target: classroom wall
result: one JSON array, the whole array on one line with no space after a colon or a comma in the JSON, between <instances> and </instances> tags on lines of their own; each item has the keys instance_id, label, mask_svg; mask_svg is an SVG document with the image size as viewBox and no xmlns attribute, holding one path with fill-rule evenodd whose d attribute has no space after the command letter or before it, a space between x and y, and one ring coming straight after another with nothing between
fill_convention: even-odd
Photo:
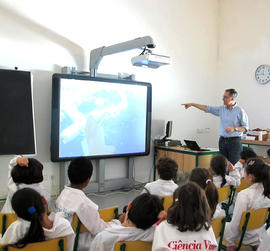
<instances>
[{"instance_id":1,"label":"classroom wall","mask_svg":"<svg viewBox=\"0 0 270 251\"><path fill-rule=\"evenodd\" d=\"M270 21L270 0L255 1L251 0L221 0L219 10L219 41L217 73L218 92L221 98L223 89L230 87L236 88L239 93L238 103L245 109L249 117L250 129L259 128L270 128L270 118L269 113L270 101L269 97L270 89L270 83L263 85L258 84L255 78L255 71L258 66L262 64L270 64L270 35L269 31ZM259 154L266 156L267 147L254 147Z\"/></svg>"},{"instance_id":2,"label":"classroom wall","mask_svg":"<svg viewBox=\"0 0 270 251\"><path fill-rule=\"evenodd\" d=\"M217 99L212 93L219 89L216 82L216 74L218 43L218 27L219 1L209 0L171 0L167 1L157 0L120 0L108 1L104 0L74 1L68 1L0 0L0 67L17 67L22 70L30 70L33 74L34 102L37 143L37 157L44 165L45 184L53 194L57 194L59 190L59 164L50 162L51 83L51 77L54 72L60 72L62 66L75 66L79 70L88 70L90 50L105 45L109 45L147 35L152 36L156 44L155 53L171 56L172 64L156 70L132 67L130 61L131 55L138 55L140 52L129 52L106 57L102 61L99 68L100 72L116 74L121 71L135 74L137 80L152 82L153 89L152 138L163 135L165 122L173 119L173 138L182 140L186 138L198 140L202 145L215 147L217 142L218 128L218 120L214 117L193 109L186 111L180 104L186 102L213 103ZM153 153L149 156L135 158L135 179L143 182L148 180L152 166ZM107 161L106 178L119 178L126 176L126 162L122 159L111 159ZM6 195L7 166L11 156L0 156L0 199Z\"/></svg>"}]
</instances>

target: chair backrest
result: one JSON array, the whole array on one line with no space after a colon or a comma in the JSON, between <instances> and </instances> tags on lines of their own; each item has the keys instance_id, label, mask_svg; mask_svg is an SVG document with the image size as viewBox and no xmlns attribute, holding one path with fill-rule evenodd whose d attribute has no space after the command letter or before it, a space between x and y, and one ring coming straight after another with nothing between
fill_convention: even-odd
<instances>
[{"instance_id":1,"label":"chair backrest","mask_svg":"<svg viewBox=\"0 0 270 251\"><path fill-rule=\"evenodd\" d=\"M222 229L224 221L224 219L227 217L222 216L220 217L219 217L213 220L211 224L216 238L217 240L218 236L219 238L222 232Z\"/></svg>"},{"instance_id":2,"label":"chair backrest","mask_svg":"<svg viewBox=\"0 0 270 251\"><path fill-rule=\"evenodd\" d=\"M45 241L42 242L30 243L23 248L18 248L11 246L5 246L7 247L0 246L0 251L4 250L11 251L65 251L66 249L66 237L60 237L62 238L58 238Z\"/></svg>"},{"instance_id":3,"label":"chair backrest","mask_svg":"<svg viewBox=\"0 0 270 251\"><path fill-rule=\"evenodd\" d=\"M0 213L0 228L2 236L4 234L6 230L9 226L11 224L15 221L17 220L17 215L14 213Z\"/></svg>"},{"instance_id":4,"label":"chair backrest","mask_svg":"<svg viewBox=\"0 0 270 251\"><path fill-rule=\"evenodd\" d=\"M226 221L226 217L222 216L221 217L214 219L211 224L216 238L216 239L220 238L219 239L218 251L222 249L223 248L224 248L223 244L222 244L224 233Z\"/></svg>"},{"instance_id":5,"label":"chair backrest","mask_svg":"<svg viewBox=\"0 0 270 251\"><path fill-rule=\"evenodd\" d=\"M240 239L238 243L238 248L237 246L236 250L240 250L242 245L243 240L246 232L247 231L259 228L263 226L266 222L268 217L268 208L260 208L262 209L251 210L247 210L243 212L241 218L239 226L239 231L240 229L241 233Z\"/></svg>"},{"instance_id":6,"label":"chair backrest","mask_svg":"<svg viewBox=\"0 0 270 251\"><path fill-rule=\"evenodd\" d=\"M152 247L152 242L138 241L125 241L121 242L117 242L114 247L114 251L151 251Z\"/></svg>"},{"instance_id":7,"label":"chair backrest","mask_svg":"<svg viewBox=\"0 0 270 251\"><path fill-rule=\"evenodd\" d=\"M173 201L173 196L161 196L160 199L163 205L165 211L167 212L169 207L172 205Z\"/></svg>"},{"instance_id":8,"label":"chair backrest","mask_svg":"<svg viewBox=\"0 0 270 251\"><path fill-rule=\"evenodd\" d=\"M107 222L112 221L110 220L116 219L118 218L119 206L114 206L114 207L103 209L98 210L99 213L101 218L102 219ZM88 232L88 230L80 221L77 215L75 213L73 216L73 221L72 226L75 233L76 233L78 229L76 228L79 228L79 233L86 232Z\"/></svg>"},{"instance_id":9,"label":"chair backrest","mask_svg":"<svg viewBox=\"0 0 270 251\"><path fill-rule=\"evenodd\" d=\"M242 214L239 227L240 231L242 231L246 223L246 231L247 231L259 228L264 225L267 220L268 216L268 208L260 208L262 209L250 210L244 211Z\"/></svg>"},{"instance_id":10,"label":"chair backrest","mask_svg":"<svg viewBox=\"0 0 270 251\"><path fill-rule=\"evenodd\" d=\"M98 210L99 213L101 218L106 222L108 222L114 219L118 219L119 210L119 206L114 206L114 207L102 209Z\"/></svg>"},{"instance_id":11,"label":"chair backrest","mask_svg":"<svg viewBox=\"0 0 270 251\"><path fill-rule=\"evenodd\" d=\"M219 203L224 201L228 199L229 199L231 192L231 187L229 186L223 186L225 187L218 188L218 193L219 197L218 200Z\"/></svg>"},{"instance_id":12,"label":"chair backrest","mask_svg":"<svg viewBox=\"0 0 270 251\"><path fill-rule=\"evenodd\" d=\"M88 232L88 229L82 224L80 220L76 214L73 215L73 220L72 227L75 233L74 247L73 250L76 251L78 247L79 239L79 234L81 233ZM115 206L111 208L101 209L97 211L99 212L101 219L102 219L107 222L112 220L114 219L118 219L119 206Z\"/></svg>"},{"instance_id":13,"label":"chair backrest","mask_svg":"<svg viewBox=\"0 0 270 251\"><path fill-rule=\"evenodd\" d=\"M240 191L245 189L249 187L250 185L246 182L245 178L241 178L241 183L240 184L236 189L237 194L239 191L240 193Z\"/></svg>"},{"instance_id":14,"label":"chair backrest","mask_svg":"<svg viewBox=\"0 0 270 251\"><path fill-rule=\"evenodd\" d=\"M79 231L79 233L88 232L88 229L82 224L77 215L78 214L74 214L73 217L72 227L74 232L77 233L75 232Z\"/></svg>"}]
</instances>

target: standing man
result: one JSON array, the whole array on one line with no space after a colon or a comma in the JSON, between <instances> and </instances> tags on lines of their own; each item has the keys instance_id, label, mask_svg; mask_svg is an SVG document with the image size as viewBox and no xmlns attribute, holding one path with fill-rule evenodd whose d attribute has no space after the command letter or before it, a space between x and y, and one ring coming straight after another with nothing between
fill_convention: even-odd
<instances>
[{"instance_id":1,"label":"standing man","mask_svg":"<svg viewBox=\"0 0 270 251\"><path fill-rule=\"evenodd\" d=\"M223 101L224 105L215 107L206 105L202 105L194 103L183 104L185 107L187 109L192 106L197 108L201 110L214 115L220 117L220 128L219 149L220 153L224 155L233 165L240 159L240 154L242 150L241 136L244 132L248 130L248 118L246 112L242 108L237 105L236 100L238 94L235 89L226 89L223 97Z\"/></svg>"}]
</instances>

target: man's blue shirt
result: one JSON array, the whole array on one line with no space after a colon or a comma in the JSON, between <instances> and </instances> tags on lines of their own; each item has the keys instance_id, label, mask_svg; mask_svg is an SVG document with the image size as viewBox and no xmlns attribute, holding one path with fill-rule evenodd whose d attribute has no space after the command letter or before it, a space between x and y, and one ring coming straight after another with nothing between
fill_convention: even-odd
<instances>
[{"instance_id":1,"label":"man's blue shirt","mask_svg":"<svg viewBox=\"0 0 270 251\"><path fill-rule=\"evenodd\" d=\"M248 117L245 111L240 107L236 104L231 108L233 109L228 109L228 107L224 105L215 107L211 106L207 106L206 111L204 112L210 113L216 116L220 117L220 136L227 137L231 137L242 136L243 132L234 131L234 132L227 133L225 130L227 127L232 126L237 127L242 126L246 128L247 131L249 129L248 122Z\"/></svg>"}]
</instances>

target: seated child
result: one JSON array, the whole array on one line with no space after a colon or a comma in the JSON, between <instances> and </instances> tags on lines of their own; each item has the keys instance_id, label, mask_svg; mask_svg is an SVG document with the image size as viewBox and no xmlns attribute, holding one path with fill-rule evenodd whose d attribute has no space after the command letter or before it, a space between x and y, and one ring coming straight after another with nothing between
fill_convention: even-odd
<instances>
[{"instance_id":1,"label":"seated child","mask_svg":"<svg viewBox=\"0 0 270 251\"><path fill-rule=\"evenodd\" d=\"M42 173L43 169L43 165L36 159L32 158L27 159L19 156L17 156L11 160L9 165L8 180L8 193L6 201L1 211L3 213L14 213L11 206L11 199L14 193L18 190L27 187L31 188L35 190L41 194L45 198L48 204L50 201L50 194L45 188L42 183L43 179L43 175Z\"/></svg>"},{"instance_id":2,"label":"seated child","mask_svg":"<svg viewBox=\"0 0 270 251\"><path fill-rule=\"evenodd\" d=\"M236 186L236 187L240 185L240 174L237 169L233 169L233 165L222 155L221 154L217 154L212 157L210 164L210 172L212 173L213 177L213 181L217 188L220 188L226 185ZM226 173L228 168L229 174L227 175Z\"/></svg>"},{"instance_id":3,"label":"seated child","mask_svg":"<svg viewBox=\"0 0 270 251\"><path fill-rule=\"evenodd\" d=\"M245 178L247 183L251 185L247 188L239 192L236 201L231 222L227 223L225 229L225 238L227 246L227 250L235 250L235 241L240 239L240 235L239 226L241 217L243 212L247 210L255 209L266 208L270 207L270 168L263 160L255 158L250 158L247 162L245 166ZM254 230L247 231L243 240L243 244L252 246L255 251L260 242L260 236L265 232L265 228L263 225L262 227Z\"/></svg>"},{"instance_id":4,"label":"seated child","mask_svg":"<svg viewBox=\"0 0 270 251\"><path fill-rule=\"evenodd\" d=\"M237 169L239 172L242 179L244 176L244 165L249 158L256 158L257 156L257 154L252 150L245 150L240 153L240 160L234 165L234 169Z\"/></svg>"},{"instance_id":5,"label":"seated child","mask_svg":"<svg viewBox=\"0 0 270 251\"><path fill-rule=\"evenodd\" d=\"M152 195L148 193L143 193L136 198L129 204L125 218L124 223L121 225L108 228L96 235L91 245L90 251L113 251L115 243L119 241L133 241L137 240L148 241L152 241L153 239L155 228L155 224L159 219L158 217L163 208L162 204L160 200L156 195Z\"/></svg>"},{"instance_id":6,"label":"seated child","mask_svg":"<svg viewBox=\"0 0 270 251\"><path fill-rule=\"evenodd\" d=\"M214 183L213 184L213 180L212 176L208 170L204 168L194 168L191 173L189 179L189 180L198 184L205 192L207 200L211 210L211 215L212 219L219 218L217 217L225 216L225 212L218 203L218 191Z\"/></svg>"},{"instance_id":7,"label":"seated child","mask_svg":"<svg viewBox=\"0 0 270 251\"><path fill-rule=\"evenodd\" d=\"M189 182L178 188L174 193L174 200L172 206L169 208L167 216L167 221L163 221L160 225L156 227L153 243L152 251L171 250L217 250L217 244L215 236L210 223L211 221L211 210L208 204L204 191L194 182Z\"/></svg>"},{"instance_id":8,"label":"seated child","mask_svg":"<svg viewBox=\"0 0 270 251\"><path fill-rule=\"evenodd\" d=\"M3 245L15 244L16 247L21 248L25 246L29 243L38 242L55 238L67 236L67 250L72 251L73 249L74 239L75 235L70 224L67 220L62 217L61 213L53 213L48 216L47 214L45 201L38 192L30 188L23 188L14 193L11 201L12 207L18 217L18 219L10 225L2 237L0 237L0 244Z\"/></svg>"},{"instance_id":9,"label":"seated child","mask_svg":"<svg viewBox=\"0 0 270 251\"><path fill-rule=\"evenodd\" d=\"M78 216L83 225L87 228L89 232L80 234L78 246L78 250L88 250L92 240L95 235L111 225L116 224L120 225L120 221L116 220L109 222L104 222L100 217L98 210L98 206L88 198L82 190L87 186L89 182L92 175L93 168L92 164L90 160L84 157L80 157L72 160L68 168L68 176L71 183L70 186L66 186L56 200L55 205L55 210L63 212L65 217L72 223L74 213Z\"/></svg>"},{"instance_id":10,"label":"seated child","mask_svg":"<svg viewBox=\"0 0 270 251\"><path fill-rule=\"evenodd\" d=\"M158 160L157 165L157 175L159 179L150 183L147 183L144 188L142 192L142 193L147 191L151 194L153 194L159 196L168 196L172 195L175 190L176 190L178 186L172 179L175 178L177 173L178 167L177 163L173 160L167 157L163 157Z\"/></svg>"}]
</instances>

